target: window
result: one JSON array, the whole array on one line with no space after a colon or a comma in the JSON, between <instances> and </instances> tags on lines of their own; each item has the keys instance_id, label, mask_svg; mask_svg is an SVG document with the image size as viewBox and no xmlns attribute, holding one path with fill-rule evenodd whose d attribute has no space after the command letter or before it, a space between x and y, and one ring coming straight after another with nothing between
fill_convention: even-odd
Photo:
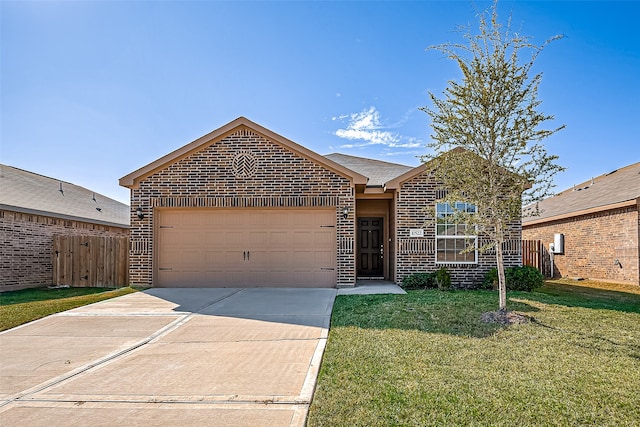
<instances>
[{"instance_id":1,"label":"window","mask_svg":"<svg viewBox=\"0 0 640 427\"><path fill-rule=\"evenodd\" d=\"M436 263L446 263L469 264L477 263L477 241L476 228L463 223L457 223L453 222L452 217L456 212L461 212L474 214L477 211L475 205L463 202L456 202L453 207L448 203L436 203ZM464 253L459 253L467 248L471 245L474 249ZM473 234L467 232L472 230Z\"/></svg>"}]
</instances>

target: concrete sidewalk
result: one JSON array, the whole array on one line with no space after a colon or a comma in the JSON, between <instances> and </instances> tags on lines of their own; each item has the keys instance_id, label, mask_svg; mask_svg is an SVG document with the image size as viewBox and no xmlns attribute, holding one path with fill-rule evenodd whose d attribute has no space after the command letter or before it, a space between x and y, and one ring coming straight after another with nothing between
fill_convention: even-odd
<instances>
[{"instance_id":1,"label":"concrete sidewalk","mask_svg":"<svg viewBox=\"0 0 640 427\"><path fill-rule=\"evenodd\" d=\"M0 424L4 426L50 426L54 425L93 426L146 426L304 426L327 336L336 289L253 289L152 289L60 313L0 334Z\"/></svg>"}]
</instances>

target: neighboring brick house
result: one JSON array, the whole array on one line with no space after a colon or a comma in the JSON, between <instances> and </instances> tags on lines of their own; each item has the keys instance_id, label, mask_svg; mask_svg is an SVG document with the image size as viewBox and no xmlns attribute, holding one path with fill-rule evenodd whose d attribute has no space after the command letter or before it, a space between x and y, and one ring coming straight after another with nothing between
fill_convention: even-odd
<instances>
[{"instance_id":1,"label":"neighboring brick house","mask_svg":"<svg viewBox=\"0 0 640 427\"><path fill-rule=\"evenodd\" d=\"M79 186L9 166L0 165L0 292L4 291L51 285L53 268L52 259L53 235L110 236L127 236L129 232L129 209L127 205L101 195Z\"/></svg>"},{"instance_id":2,"label":"neighboring brick house","mask_svg":"<svg viewBox=\"0 0 640 427\"><path fill-rule=\"evenodd\" d=\"M451 271L455 284L462 287L478 284L487 270L495 264L494 253L459 255L460 237L444 232L437 236L434 221L427 218L424 208L435 206L439 188L423 166L413 167L340 154L320 155L242 117L121 178L120 184L131 189L131 230L130 281L135 284L155 286L214 287L254 286L341 287L354 286L357 278L377 278L399 282L410 273L421 271L433 271L443 265ZM507 265L518 265L520 261L520 222L514 225L505 253Z\"/></svg>"},{"instance_id":3,"label":"neighboring brick house","mask_svg":"<svg viewBox=\"0 0 640 427\"><path fill-rule=\"evenodd\" d=\"M640 284L640 257L639 253L640 231L640 161L582 183L538 203L539 216L526 216L536 211L534 206L528 206L523 211L523 238L530 240L541 240L547 249L557 235L562 235L564 248L554 247L554 276L577 278L584 278L636 284Z\"/></svg>"}]
</instances>

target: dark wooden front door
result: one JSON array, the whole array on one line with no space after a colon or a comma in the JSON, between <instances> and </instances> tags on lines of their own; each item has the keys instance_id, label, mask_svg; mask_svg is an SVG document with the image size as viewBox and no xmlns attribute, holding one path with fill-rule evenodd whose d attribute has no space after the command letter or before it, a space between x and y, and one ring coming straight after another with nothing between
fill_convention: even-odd
<instances>
[{"instance_id":1,"label":"dark wooden front door","mask_svg":"<svg viewBox=\"0 0 640 427\"><path fill-rule=\"evenodd\" d=\"M375 276L382 277L384 272L383 265L384 248L383 243L383 235L384 231L383 224L383 218L358 218L358 231L357 276L364 277L371 277Z\"/></svg>"}]
</instances>

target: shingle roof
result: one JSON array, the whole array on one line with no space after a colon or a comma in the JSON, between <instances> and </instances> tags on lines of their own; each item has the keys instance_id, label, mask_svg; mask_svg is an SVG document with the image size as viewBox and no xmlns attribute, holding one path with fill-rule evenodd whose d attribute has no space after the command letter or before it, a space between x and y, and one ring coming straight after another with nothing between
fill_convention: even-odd
<instances>
[{"instance_id":1,"label":"shingle roof","mask_svg":"<svg viewBox=\"0 0 640 427\"><path fill-rule=\"evenodd\" d=\"M67 219L79 220L92 223L125 227L129 227L130 221L130 215L129 206L87 189L73 184L5 165L0 165L0 208L20 212L37 214Z\"/></svg>"},{"instance_id":2,"label":"shingle roof","mask_svg":"<svg viewBox=\"0 0 640 427\"><path fill-rule=\"evenodd\" d=\"M413 169L413 167L376 160L336 153L323 156L345 167L369 178L367 185L369 187L374 187L381 186L388 181Z\"/></svg>"},{"instance_id":3,"label":"shingle roof","mask_svg":"<svg viewBox=\"0 0 640 427\"><path fill-rule=\"evenodd\" d=\"M640 162L638 162L586 181L538 203L539 216L527 216L523 217L523 225L538 223L560 217L566 217L586 211L593 211L604 210L612 205L634 201L640 197ZM535 205L529 205L522 210L524 215L533 212Z\"/></svg>"}]
</instances>

